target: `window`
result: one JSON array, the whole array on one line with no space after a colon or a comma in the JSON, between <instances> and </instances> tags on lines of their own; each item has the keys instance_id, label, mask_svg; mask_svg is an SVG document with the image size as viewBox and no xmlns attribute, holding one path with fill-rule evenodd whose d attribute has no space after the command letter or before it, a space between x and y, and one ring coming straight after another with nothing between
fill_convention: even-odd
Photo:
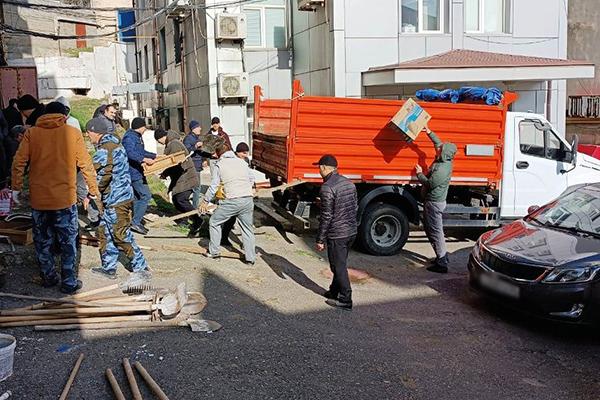
<instances>
[{"instance_id":1,"label":"window","mask_svg":"<svg viewBox=\"0 0 600 400\"><path fill-rule=\"evenodd\" d=\"M149 61L148 56L149 58L148 51L148 47L149 46L145 45L143 51L143 79L148 79L149 77Z\"/></svg>"},{"instance_id":2,"label":"window","mask_svg":"<svg viewBox=\"0 0 600 400\"><path fill-rule=\"evenodd\" d=\"M178 20L174 19L173 22L173 29L174 49L175 63L177 64L181 62L182 58L182 39L181 35L180 24Z\"/></svg>"},{"instance_id":3,"label":"window","mask_svg":"<svg viewBox=\"0 0 600 400\"><path fill-rule=\"evenodd\" d=\"M444 32L444 25L445 5L446 1L442 0L401 0L401 24L403 33L440 33Z\"/></svg>"},{"instance_id":4,"label":"window","mask_svg":"<svg viewBox=\"0 0 600 400\"><path fill-rule=\"evenodd\" d=\"M156 55L157 53L157 43L156 38L152 38L152 43L151 41L152 47L152 53L151 51L152 58L152 73L154 76L158 72L157 59Z\"/></svg>"},{"instance_id":5,"label":"window","mask_svg":"<svg viewBox=\"0 0 600 400\"><path fill-rule=\"evenodd\" d=\"M159 42L160 50L159 48L160 66L160 70L162 71L166 70L167 66L166 40L166 36L165 29L164 27L160 30L159 37Z\"/></svg>"},{"instance_id":6,"label":"window","mask_svg":"<svg viewBox=\"0 0 600 400\"><path fill-rule=\"evenodd\" d=\"M286 16L285 0L264 0L245 7L242 11L246 14L247 22L247 37L245 41L245 47L257 47L283 49L287 47Z\"/></svg>"},{"instance_id":7,"label":"window","mask_svg":"<svg viewBox=\"0 0 600 400\"><path fill-rule=\"evenodd\" d=\"M465 0L464 6L465 8L465 28L466 32L477 33L510 33L510 0Z\"/></svg>"},{"instance_id":8,"label":"window","mask_svg":"<svg viewBox=\"0 0 600 400\"><path fill-rule=\"evenodd\" d=\"M561 161L565 160L566 150L562 141L557 137L555 133L550 130L542 130L539 122L535 121L524 121L519 124L520 147L521 153L553 160Z\"/></svg>"}]
</instances>

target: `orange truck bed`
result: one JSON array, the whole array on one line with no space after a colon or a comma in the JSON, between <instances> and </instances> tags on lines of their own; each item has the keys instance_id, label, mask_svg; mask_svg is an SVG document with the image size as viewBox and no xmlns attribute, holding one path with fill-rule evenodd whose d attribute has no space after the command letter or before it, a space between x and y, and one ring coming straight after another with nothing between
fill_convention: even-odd
<instances>
[{"instance_id":1,"label":"orange truck bed","mask_svg":"<svg viewBox=\"0 0 600 400\"><path fill-rule=\"evenodd\" d=\"M300 81L294 81L292 99L281 100L263 99L260 87L255 87L254 96L253 149L253 164L269 177L277 177L287 182L298 180L310 182L321 182L317 167L311 165L325 154L333 154L338 158L340 172L357 183L396 184L417 183L414 167L417 163L424 167L426 173L435 155L435 150L427 135L421 134L414 143L406 143L403 135L390 125L390 120L403 105L403 101L392 100L358 99L314 96L304 96ZM429 126L442 140L455 143L458 148L451 184L499 187L502 176L503 151L506 115L509 105L518 98L515 93L506 92L502 103L497 106L464 103L418 102L432 117ZM470 145L482 145L494 151L489 155L467 155L466 148Z\"/></svg>"}]
</instances>

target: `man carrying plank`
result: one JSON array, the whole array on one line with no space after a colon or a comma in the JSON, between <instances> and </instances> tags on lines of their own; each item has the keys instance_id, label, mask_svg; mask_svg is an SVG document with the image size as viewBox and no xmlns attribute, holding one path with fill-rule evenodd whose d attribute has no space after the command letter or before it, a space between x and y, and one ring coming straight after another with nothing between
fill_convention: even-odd
<instances>
[{"instance_id":1,"label":"man carrying plank","mask_svg":"<svg viewBox=\"0 0 600 400\"><path fill-rule=\"evenodd\" d=\"M436 152L436 156L435 160L431 166L427 175L423 175L423 170L420 165L416 165L415 168L418 180L423 184L424 200L424 227L429 241L434 249L436 256L435 263L427 268L430 271L440 273L447 273L448 269L449 260L446 249L443 227L443 212L447 206L446 201L453 168L453 160L458 148L455 144L442 142L437 135L426 126L425 128L428 136L435 146Z\"/></svg>"},{"instance_id":2,"label":"man carrying plank","mask_svg":"<svg viewBox=\"0 0 600 400\"><path fill-rule=\"evenodd\" d=\"M170 167L161 173L161 179L170 178L170 185L168 191L172 193L172 200L173 204L178 211L182 213L188 212L197 209L193 205L190 199L194 191L200 184L194 161L189 157L180 164ZM164 154L169 155L188 151L182 141L179 133L171 130L167 131L159 128L155 131L154 136L157 142L165 146ZM202 220L199 215L194 215L190 217L191 223L188 237L195 237L198 233L202 224Z\"/></svg>"},{"instance_id":3,"label":"man carrying plank","mask_svg":"<svg viewBox=\"0 0 600 400\"><path fill-rule=\"evenodd\" d=\"M103 267L92 268L91 272L110 279L116 279L117 263L120 252L124 253L137 280L148 280L152 278L146 260L136 243L131 231L132 213L132 206L134 197L129 170L127 154L117 137L109 133L106 124L99 118L94 118L87 123L86 130L91 142L95 145L97 150L93 158L93 164L97 174L98 185L104 210L98 231L98 236L100 243L100 255Z\"/></svg>"}]
</instances>

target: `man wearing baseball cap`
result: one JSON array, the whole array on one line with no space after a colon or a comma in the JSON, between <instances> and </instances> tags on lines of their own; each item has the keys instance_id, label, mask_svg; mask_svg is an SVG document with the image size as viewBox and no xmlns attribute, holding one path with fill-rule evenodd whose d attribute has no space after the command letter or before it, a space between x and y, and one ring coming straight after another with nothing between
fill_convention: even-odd
<instances>
[{"instance_id":1,"label":"man wearing baseball cap","mask_svg":"<svg viewBox=\"0 0 600 400\"><path fill-rule=\"evenodd\" d=\"M132 187L127 154L117 137L109 133L109 128L103 119L99 117L91 120L86 124L86 130L91 142L97 147L93 159L93 164L96 171L101 203L104 210L100 219L100 225L98 229L99 247L102 267L90 269L95 274L111 279L116 279L118 262L120 251L124 254L128 261L133 272L135 280L149 280L151 277L146 260L135 241L131 228L132 218L132 208L134 196Z\"/></svg>"},{"instance_id":2,"label":"man wearing baseball cap","mask_svg":"<svg viewBox=\"0 0 600 400\"><path fill-rule=\"evenodd\" d=\"M320 191L321 206L320 211L320 221L316 249L321 252L327 248L330 267L333 274L333 280L328 291L324 293L328 305L348 311L352 309L352 292L347 269L347 262L348 254L357 234L357 192L354 184L348 179L338 173L338 161L334 156L329 154L321 157L319 161L313 164L318 167L324 182Z\"/></svg>"}]
</instances>

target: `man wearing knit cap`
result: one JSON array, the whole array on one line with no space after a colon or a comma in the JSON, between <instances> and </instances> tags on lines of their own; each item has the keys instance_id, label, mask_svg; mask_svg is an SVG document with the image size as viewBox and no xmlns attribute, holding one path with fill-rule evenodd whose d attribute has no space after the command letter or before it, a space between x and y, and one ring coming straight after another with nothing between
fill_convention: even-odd
<instances>
[{"instance_id":1,"label":"man wearing knit cap","mask_svg":"<svg viewBox=\"0 0 600 400\"><path fill-rule=\"evenodd\" d=\"M97 199L99 195L95 171L81 133L73 127L66 125L65 108L61 103L53 102L46 107L47 113L39 118L36 125L27 130L13 161L12 180L13 198L18 200L23 183L26 168L29 166L28 173L33 222L33 236L43 287L55 286L61 281L55 269L55 255L52 250L56 239L59 244L62 268L61 273L62 279L61 292L72 295L83 286L77 278L76 269L76 259L79 227L77 217L76 173L77 167L81 170L88 186L90 198Z\"/></svg>"},{"instance_id":2,"label":"man wearing knit cap","mask_svg":"<svg viewBox=\"0 0 600 400\"><path fill-rule=\"evenodd\" d=\"M193 190L199 186L199 179L193 161L188 158L179 164L166 169L161 175L162 179L170 178L170 184L168 190L172 195L172 200L173 204L178 211L183 213L195 210L198 207L194 207L190 200ZM177 132L172 130L166 131L162 129L157 129L154 134L156 141L165 146L164 155L169 155L186 151L186 147L181 140L181 135ZM191 223L188 237L193 237L197 235L202 224L202 220L197 214L190 217Z\"/></svg>"},{"instance_id":3,"label":"man wearing knit cap","mask_svg":"<svg viewBox=\"0 0 600 400\"><path fill-rule=\"evenodd\" d=\"M203 165L204 159L201 148L202 146L201 135L202 135L200 122L193 120L189 124L190 131L184 138L183 142L188 152L194 152L192 158L198 178L198 186L193 191L193 199L192 204L194 208L198 208L201 196L201 173L203 169Z\"/></svg>"},{"instance_id":4,"label":"man wearing knit cap","mask_svg":"<svg viewBox=\"0 0 600 400\"><path fill-rule=\"evenodd\" d=\"M27 94L20 97L17 101L17 106L19 110L25 119L25 126L35 126L37 119L45 113L45 108L43 104L40 104L36 98L29 94Z\"/></svg>"},{"instance_id":5,"label":"man wearing knit cap","mask_svg":"<svg viewBox=\"0 0 600 400\"><path fill-rule=\"evenodd\" d=\"M230 242L229 237L232 231L235 224L237 218L233 215L228 221L223 224L221 242L221 246L226 247L231 247L232 243ZM235 153L237 157L243 160L250 165L249 154L249 146L245 142L241 142L236 146Z\"/></svg>"},{"instance_id":6,"label":"man wearing knit cap","mask_svg":"<svg viewBox=\"0 0 600 400\"><path fill-rule=\"evenodd\" d=\"M122 145L126 150L129 162L129 170L135 197L133 208L133 215L132 230L137 233L145 235L149 232L142 224L143 219L152 196L144 174L143 164L150 165L154 164L156 154L145 150L142 136L146 130L145 119L138 117L132 120L131 127L125 134L122 141Z\"/></svg>"},{"instance_id":7,"label":"man wearing knit cap","mask_svg":"<svg viewBox=\"0 0 600 400\"><path fill-rule=\"evenodd\" d=\"M139 281L148 281L151 277L147 263L131 232L133 192L127 155L119 140L116 136L108 134L107 126L101 118L96 118L89 121L85 127L91 142L98 148L93 158L94 167L97 173L97 180L101 197L98 201L101 201L104 209L98 233L102 266L90 270L96 274L111 279L117 279L117 265L120 253L124 254L133 272L132 280Z\"/></svg>"},{"instance_id":8,"label":"man wearing knit cap","mask_svg":"<svg viewBox=\"0 0 600 400\"><path fill-rule=\"evenodd\" d=\"M215 259L220 259L220 246L223 224L232 217L237 217L241 230L246 264L253 265L256 259L255 246L255 239L253 223L253 213L254 207L253 194L254 176L247 163L236 156L225 143L217 148L216 154L219 158L212 173L211 184L206 193L199 209L203 212L208 212L209 204L215 196L219 185L223 185L226 198L220 202L216 210L210 219L210 239L209 250L206 256Z\"/></svg>"},{"instance_id":9,"label":"man wearing knit cap","mask_svg":"<svg viewBox=\"0 0 600 400\"><path fill-rule=\"evenodd\" d=\"M79 130L81 130L81 126L78 120L72 116L70 115L71 111L70 103L68 99L64 96L60 96L55 99L55 101L60 103L64 105L66 109L67 114L67 122L66 120L67 125L71 126Z\"/></svg>"},{"instance_id":10,"label":"man wearing knit cap","mask_svg":"<svg viewBox=\"0 0 600 400\"><path fill-rule=\"evenodd\" d=\"M221 139L227 145L230 150L234 150L230 140L229 136L223 129L221 125L220 117L213 117L211 121L211 129L205 134L215 136ZM209 163L211 175L212 175L215 166L217 161L217 157L212 154L207 153L206 156L209 157Z\"/></svg>"}]
</instances>

